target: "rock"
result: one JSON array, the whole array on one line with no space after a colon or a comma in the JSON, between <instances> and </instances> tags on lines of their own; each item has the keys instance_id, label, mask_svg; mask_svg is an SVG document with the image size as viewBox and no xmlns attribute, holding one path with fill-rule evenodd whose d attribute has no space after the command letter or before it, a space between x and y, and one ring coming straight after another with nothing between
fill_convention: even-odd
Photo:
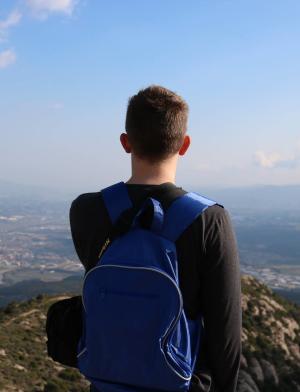
<instances>
[{"instance_id":1,"label":"rock","mask_svg":"<svg viewBox=\"0 0 300 392\"><path fill-rule=\"evenodd\" d=\"M56 365L55 364L54 369L59 372L64 370L65 368L62 366Z\"/></svg>"},{"instance_id":2,"label":"rock","mask_svg":"<svg viewBox=\"0 0 300 392\"><path fill-rule=\"evenodd\" d=\"M245 330L242 330L242 341L243 343L247 341L248 339L248 338L247 334Z\"/></svg>"},{"instance_id":3,"label":"rock","mask_svg":"<svg viewBox=\"0 0 300 392\"><path fill-rule=\"evenodd\" d=\"M264 380L264 374L260 364L256 358L255 357L251 357L249 361L249 370L252 376L258 381L263 382Z\"/></svg>"},{"instance_id":4,"label":"rock","mask_svg":"<svg viewBox=\"0 0 300 392\"><path fill-rule=\"evenodd\" d=\"M6 356L6 351L4 349L0 349L0 356Z\"/></svg>"},{"instance_id":5,"label":"rock","mask_svg":"<svg viewBox=\"0 0 300 392\"><path fill-rule=\"evenodd\" d=\"M14 367L15 369L23 371L27 371L28 370L24 367L18 364L15 364Z\"/></svg>"},{"instance_id":6,"label":"rock","mask_svg":"<svg viewBox=\"0 0 300 392\"><path fill-rule=\"evenodd\" d=\"M247 360L244 355L241 355L241 359L240 364L241 368L247 368L248 366Z\"/></svg>"},{"instance_id":7,"label":"rock","mask_svg":"<svg viewBox=\"0 0 300 392\"><path fill-rule=\"evenodd\" d=\"M268 381L272 382L273 384L278 385L279 383L279 381L277 373L275 368L274 365L267 361L263 359L261 361L261 365L264 375L265 380Z\"/></svg>"},{"instance_id":8,"label":"rock","mask_svg":"<svg viewBox=\"0 0 300 392\"><path fill-rule=\"evenodd\" d=\"M237 392L260 392L255 382L251 376L250 374L243 370L240 370L239 375L238 383L237 388Z\"/></svg>"}]
</instances>

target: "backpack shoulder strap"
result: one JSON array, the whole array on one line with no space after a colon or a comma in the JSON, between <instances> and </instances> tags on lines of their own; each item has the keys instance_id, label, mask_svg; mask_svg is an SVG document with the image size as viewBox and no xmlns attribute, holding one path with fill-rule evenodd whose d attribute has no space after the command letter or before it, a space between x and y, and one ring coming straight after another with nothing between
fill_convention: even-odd
<instances>
[{"instance_id":1,"label":"backpack shoulder strap","mask_svg":"<svg viewBox=\"0 0 300 392\"><path fill-rule=\"evenodd\" d=\"M209 199L196 193L190 192L176 199L171 205L166 212L165 217L163 229L161 234L167 238L175 242L187 227L206 209L210 206L217 204L217 202Z\"/></svg>"},{"instance_id":2,"label":"backpack shoulder strap","mask_svg":"<svg viewBox=\"0 0 300 392\"><path fill-rule=\"evenodd\" d=\"M112 224L115 224L120 215L126 210L132 207L132 203L128 194L126 186L124 182L120 182L102 190L101 193L106 207Z\"/></svg>"}]
</instances>

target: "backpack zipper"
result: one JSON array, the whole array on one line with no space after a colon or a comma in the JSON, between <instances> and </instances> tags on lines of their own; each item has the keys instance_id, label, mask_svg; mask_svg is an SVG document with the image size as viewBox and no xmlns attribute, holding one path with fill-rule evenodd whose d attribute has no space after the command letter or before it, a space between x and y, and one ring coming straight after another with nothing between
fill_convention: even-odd
<instances>
[{"instance_id":1,"label":"backpack zipper","mask_svg":"<svg viewBox=\"0 0 300 392\"><path fill-rule=\"evenodd\" d=\"M166 273L155 268L147 267L127 266L112 264L107 264L103 265L98 265L89 270L85 276L83 281L82 292L82 301L84 309L86 312L86 308L84 302L84 297L83 292L85 283L87 278L90 273L99 268L112 267L125 269L146 270L150 271L155 272L164 276L172 282L172 283L175 287L179 295L180 301L180 310L179 315L175 318L176 322L177 322L180 316L183 306L183 302L182 295L174 279L173 279Z\"/></svg>"}]
</instances>

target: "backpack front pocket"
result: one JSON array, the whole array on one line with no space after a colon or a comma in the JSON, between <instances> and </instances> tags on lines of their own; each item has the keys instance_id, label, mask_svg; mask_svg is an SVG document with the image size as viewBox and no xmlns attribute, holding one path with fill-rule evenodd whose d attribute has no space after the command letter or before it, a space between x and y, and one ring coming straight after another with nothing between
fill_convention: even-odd
<instances>
[{"instance_id":1,"label":"backpack front pocket","mask_svg":"<svg viewBox=\"0 0 300 392\"><path fill-rule=\"evenodd\" d=\"M182 310L182 300L175 282L165 273L156 269L130 266L108 265L102 265L95 268L93 272L87 277L84 283L83 297L86 314L86 344L88 355L88 367L85 371L86 375L91 377L95 384L95 379L130 385L138 385L156 389L162 388L163 384L169 385L176 380L177 374L170 364L161 346L163 336L167 335L178 321Z\"/></svg>"}]
</instances>

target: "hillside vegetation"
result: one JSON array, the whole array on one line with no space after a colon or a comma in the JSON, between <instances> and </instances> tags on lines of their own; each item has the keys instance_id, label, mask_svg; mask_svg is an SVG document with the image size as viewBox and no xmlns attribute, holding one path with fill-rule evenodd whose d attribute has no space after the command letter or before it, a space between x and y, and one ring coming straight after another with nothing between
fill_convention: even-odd
<instances>
[{"instance_id":1,"label":"hillside vegetation","mask_svg":"<svg viewBox=\"0 0 300 392\"><path fill-rule=\"evenodd\" d=\"M0 314L0 392L8 392L12 391L25 392L36 392L40 391L55 392L89 392L88 384L81 376L79 372L75 369L63 366L55 362L47 356L45 329L45 325L47 309L52 303L67 297L65 296L57 296L53 297L38 295L36 298L25 302L16 303L12 303L2 310Z\"/></svg>"},{"instance_id":2,"label":"hillside vegetation","mask_svg":"<svg viewBox=\"0 0 300 392\"><path fill-rule=\"evenodd\" d=\"M271 291L268 287L262 284L252 277L248 276L244 276L242 280L242 286L243 296L242 300L243 316L243 356L241 366L239 385L238 391L243 392L267 392L271 391L286 392L293 392L300 391L300 307L290 302Z\"/></svg>"},{"instance_id":3,"label":"hillside vegetation","mask_svg":"<svg viewBox=\"0 0 300 392\"><path fill-rule=\"evenodd\" d=\"M300 391L300 307L280 297L258 281L251 277L245 276L242 281L243 293L243 354L239 379L238 392L293 392ZM53 361L47 356L46 349L45 323L47 310L52 303L67 297L67 295L52 296L44 295L40 295L26 302L12 303L0 311L0 392L16 391L21 392L89 392L88 384L76 369L65 367Z\"/></svg>"}]
</instances>

